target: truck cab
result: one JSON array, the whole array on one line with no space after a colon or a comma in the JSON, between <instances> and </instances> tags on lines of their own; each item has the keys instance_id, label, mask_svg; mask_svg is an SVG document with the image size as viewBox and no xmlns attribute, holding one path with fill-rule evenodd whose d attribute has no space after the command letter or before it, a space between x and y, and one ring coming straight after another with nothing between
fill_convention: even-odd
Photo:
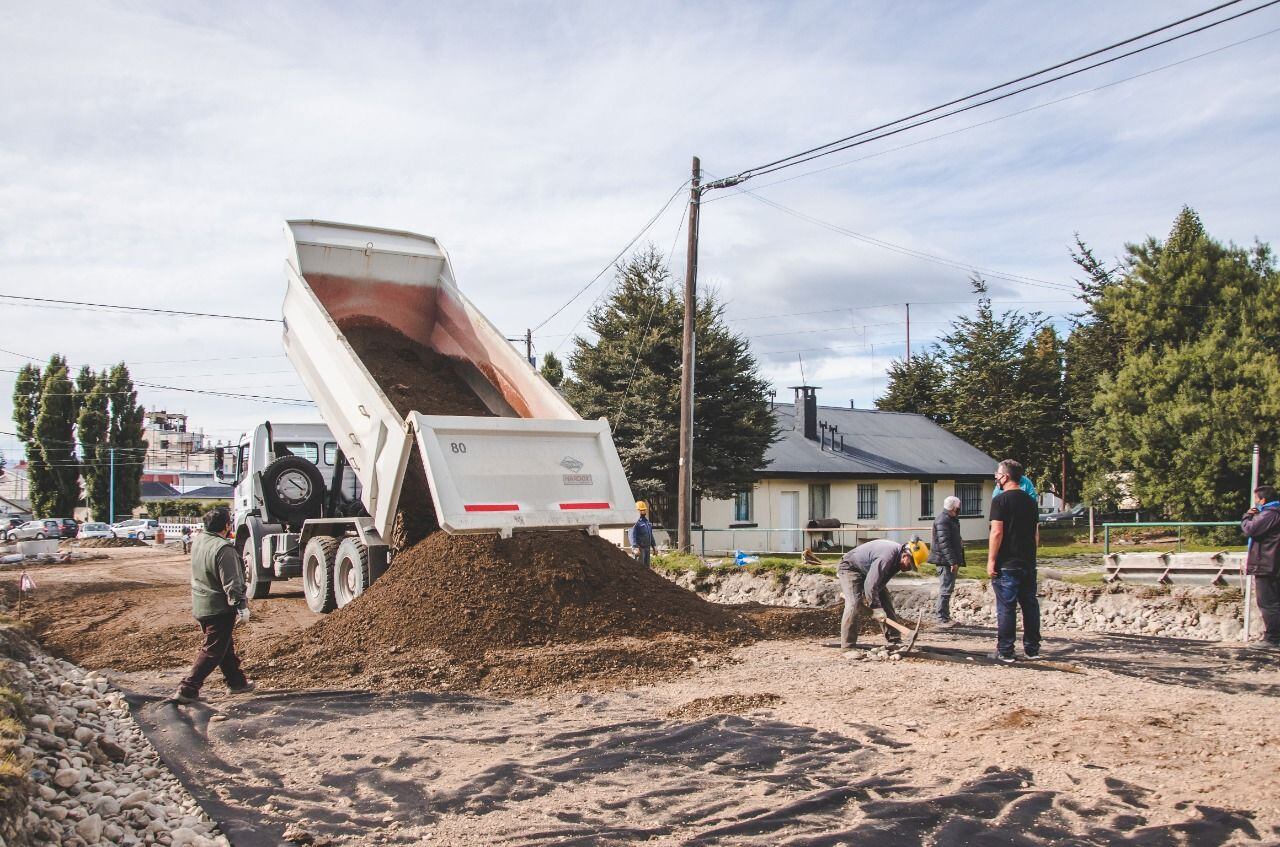
<instances>
[{"instance_id":1,"label":"truck cab","mask_svg":"<svg viewBox=\"0 0 1280 847\"><path fill-rule=\"evenodd\" d=\"M330 531L335 551L351 530L359 531L358 518L367 517L360 502L360 482L349 470L328 427L322 423L263 423L236 445L218 448L215 457L215 478L220 482L233 487L233 539L244 563L247 590L252 598L266 597L272 582L307 575L303 572L305 544L318 532ZM321 598L316 611L328 611L337 600ZM328 595L337 587L330 585Z\"/></svg>"}]
</instances>

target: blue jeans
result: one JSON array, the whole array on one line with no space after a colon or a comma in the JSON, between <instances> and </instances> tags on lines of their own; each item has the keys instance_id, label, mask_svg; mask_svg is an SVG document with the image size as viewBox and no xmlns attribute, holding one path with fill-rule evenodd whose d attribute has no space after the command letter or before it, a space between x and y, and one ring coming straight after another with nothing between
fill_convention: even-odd
<instances>
[{"instance_id":1,"label":"blue jeans","mask_svg":"<svg viewBox=\"0 0 1280 847\"><path fill-rule=\"evenodd\" d=\"M1023 622L1023 639L1024 651L1031 656L1039 652L1041 639L1039 602L1036 595L1037 583L1035 570L1011 569L1000 569L999 575L991 582L996 599L998 635L997 650L1001 656L1013 656L1017 628L1016 619L1017 607L1021 607Z\"/></svg>"},{"instance_id":2,"label":"blue jeans","mask_svg":"<svg viewBox=\"0 0 1280 847\"><path fill-rule=\"evenodd\" d=\"M939 582L939 591L936 609L937 619L941 622L950 622L949 606L956 579L956 575L951 566L943 565L937 565L937 571Z\"/></svg>"}]
</instances>

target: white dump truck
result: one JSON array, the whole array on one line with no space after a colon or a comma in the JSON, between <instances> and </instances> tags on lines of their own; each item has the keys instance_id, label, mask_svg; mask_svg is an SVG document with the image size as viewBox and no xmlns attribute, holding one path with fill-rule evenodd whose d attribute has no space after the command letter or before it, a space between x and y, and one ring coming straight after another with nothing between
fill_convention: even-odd
<instances>
[{"instance_id":1,"label":"white dump truck","mask_svg":"<svg viewBox=\"0 0 1280 847\"><path fill-rule=\"evenodd\" d=\"M262 423L238 445L218 449L217 480L234 487L235 544L241 551L251 598L266 597L272 582L301 577L308 605L318 613L342 606L361 594L391 563L391 537L411 461L416 451L425 472L434 524L447 533L510 533L531 529L588 530L626 526L634 522L634 502L606 420L583 420L457 288L447 254L434 238L413 233L303 219L287 223L289 246L283 314L285 351L318 409L323 423ZM446 357L491 417L399 413L340 327L360 324L384 327Z\"/></svg>"}]
</instances>

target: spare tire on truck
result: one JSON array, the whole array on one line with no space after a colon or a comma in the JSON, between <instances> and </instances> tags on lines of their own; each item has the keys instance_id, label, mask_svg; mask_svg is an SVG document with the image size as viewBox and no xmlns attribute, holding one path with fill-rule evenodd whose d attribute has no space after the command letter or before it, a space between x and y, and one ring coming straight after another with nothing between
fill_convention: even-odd
<instances>
[{"instance_id":1,"label":"spare tire on truck","mask_svg":"<svg viewBox=\"0 0 1280 847\"><path fill-rule=\"evenodd\" d=\"M299 456L287 455L278 458L262 471L261 486L266 506L273 520L296 526L307 520L320 517L326 493L323 477L319 469L311 462Z\"/></svg>"}]
</instances>

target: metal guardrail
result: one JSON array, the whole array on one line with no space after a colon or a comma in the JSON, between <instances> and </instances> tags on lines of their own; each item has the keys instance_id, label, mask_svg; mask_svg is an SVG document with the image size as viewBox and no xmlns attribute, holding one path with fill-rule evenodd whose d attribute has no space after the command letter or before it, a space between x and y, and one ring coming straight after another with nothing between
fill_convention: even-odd
<instances>
[{"instance_id":1,"label":"metal guardrail","mask_svg":"<svg viewBox=\"0 0 1280 847\"><path fill-rule=\"evenodd\" d=\"M1110 555L1110 531L1112 527L1122 528L1163 527L1177 527L1177 550L1181 551L1182 542L1181 527L1233 526L1239 528L1239 521L1191 521L1189 522L1110 522L1102 524L1104 535L1104 556Z\"/></svg>"},{"instance_id":2,"label":"metal guardrail","mask_svg":"<svg viewBox=\"0 0 1280 847\"><path fill-rule=\"evenodd\" d=\"M835 552L851 549L868 540L887 537L889 533L901 533L904 542L916 534L927 540L931 531L931 526L891 527L847 525L842 527L820 528L769 528L751 527L720 529L696 529L699 537L697 546L701 555L731 555L738 550L761 555L795 555L807 547L819 552ZM826 540L827 535L831 537L830 546L819 549L817 539Z\"/></svg>"},{"instance_id":3,"label":"metal guardrail","mask_svg":"<svg viewBox=\"0 0 1280 847\"><path fill-rule=\"evenodd\" d=\"M1213 553L1163 553L1147 552L1107 554L1104 559L1105 579L1108 583L1119 581L1152 582L1168 585L1175 584L1202 584L1243 586L1242 568L1245 554L1222 551Z\"/></svg>"}]
</instances>

